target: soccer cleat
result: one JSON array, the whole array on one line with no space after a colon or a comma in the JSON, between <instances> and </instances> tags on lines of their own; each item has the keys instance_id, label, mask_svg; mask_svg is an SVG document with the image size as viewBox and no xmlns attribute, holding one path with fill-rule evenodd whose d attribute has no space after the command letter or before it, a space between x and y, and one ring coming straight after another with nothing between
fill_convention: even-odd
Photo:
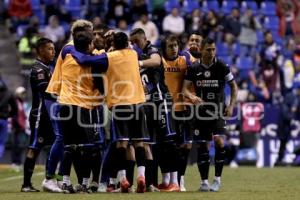
<instances>
[{"instance_id":1,"label":"soccer cleat","mask_svg":"<svg viewBox=\"0 0 300 200\"><path fill-rule=\"evenodd\" d=\"M80 193L88 193L86 194L92 193L92 192L88 186L86 185L82 185L82 187Z\"/></svg>"},{"instance_id":2,"label":"soccer cleat","mask_svg":"<svg viewBox=\"0 0 300 200\"><path fill-rule=\"evenodd\" d=\"M63 190L58 187L56 179L44 179L43 183L42 184L43 191L48 192L59 193L63 193Z\"/></svg>"},{"instance_id":3,"label":"soccer cleat","mask_svg":"<svg viewBox=\"0 0 300 200\"><path fill-rule=\"evenodd\" d=\"M99 186L97 191L101 193L106 192L107 192L107 188L108 188L106 183L99 183Z\"/></svg>"},{"instance_id":4,"label":"soccer cleat","mask_svg":"<svg viewBox=\"0 0 300 200\"><path fill-rule=\"evenodd\" d=\"M168 187L169 186L164 183L162 183L158 185L158 189L161 190L167 189Z\"/></svg>"},{"instance_id":5,"label":"soccer cleat","mask_svg":"<svg viewBox=\"0 0 300 200\"><path fill-rule=\"evenodd\" d=\"M128 193L128 189L130 185L126 177L123 177L120 183L121 192L124 193Z\"/></svg>"},{"instance_id":6,"label":"soccer cleat","mask_svg":"<svg viewBox=\"0 0 300 200\"><path fill-rule=\"evenodd\" d=\"M64 192L65 193L71 194L76 193L76 192L72 185L68 185L65 183L63 183L62 188L62 189Z\"/></svg>"},{"instance_id":7,"label":"soccer cleat","mask_svg":"<svg viewBox=\"0 0 300 200\"><path fill-rule=\"evenodd\" d=\"M40 192L40 191L32 186L33 185L27 185L29 186L22 185L21 192Z\"/></svg>"},{"instance_id":8,"label":"soccer cleat","mask_svg":"<svg viewBox=\"0 0 300 200\"><path fill-rule=\"evenodd\" d=\"M73 188L75 189L73 190L77 193L80 193L82 190L82 185L81 184L76 184Z\"/></svg>"},{"instance_id":9,"label":"soccer cleat","mask_svg":"<svg viewBox=\"0 0 300 200\"><path fill-rule=\"evenodd\" d=\"M213 180L213 181L210 187L210 191L217 192L220 190L221 184L221 183L216 180Z\"/></svg>"},{"instance_id":10,"label":"soccer cleat","mask_svg":"<svg viewBox=\"0 0 300 200\"><path fill-rule=\"evenodd\" d=\"M117 188L111 191L113 193L121 193L121 188Z\"/></svg>"},{"instance_id":11,"label":"soccer cleat","mask_svg":"<svg viewBox=\"0 0 300 200\"><path fill-rule=\"evenodd\" d=\"M145 177L143 176L139 176L137 179L137 188L136 192L139 193L144 193L146 190L146 184Z\"/></svg>"},{"instance_id":12,"label":"soccer cleat","mask_svg":"<svg viewBox=\"0 0 300 200\"><path fill-rule=\"evenodd\" d=\"M128 188L128 193L135 193L136 191L136 189L134 185L132 185L132 186Z\"/></svg>"},{"instance_id":13,"label":"soccer cleat","mask_svg":"<svg viewBox=\"0 0 300 200\"><path fill-rule=\"evenodd\" d=\"M199 191L205 192L209 192L210 191L210 187L208 183L203 183L205 182L201 183L201 185Z\"/></svg>"},{"instance_id":14,"label":"soccer cleat","mask_svg":"<svg viewBox=\"0 0 300 200\"><path fill-rule=\"evenodd\" d=\"M112 184L109 184L106 189L106 192L111 192L116 189L116 186Z\"/></svg>"},{"instance_id":15,"label":"soccer cleat","mask_svg":"<svg viewBox=\"0 0 300 200\"><path fill-rule=\"evenodd\" d=\"M171 183L173 184L169 184L169 186L167 188L163 189L162 189L159 191L166 192L179 192L180 190L179 186L177 184Z\"/></svg>"},{"instance_id":16,"label":"soccer cleat","mask_svg":"<svg viewBox=\"0 0 300 200\"><path fill-rule=\"evenodd\" d=\"M57 186L61 189L62 189L63 181L59 180L57 180Z\"/></svg>"},{"instance_id":17,"label":"soccer cleat","mask_svg":"<svg viewBox=\"0 0 300 200\"><path fill-rule=\"evenodd\" d=\"M97 183L94 181L90 183L90 190L93 192L97 192L97 191L99 187L98 183Z\"/></svg>"},{"instance_id":18,"label":"soccer cleat","mask_svg":"<svg viewBox=\"0 0 300 200\"><path fill-rule=\"evenodd\" d=\"M160 192L160 190L156 187L153 185L149 185L151 186L147 187L146 192Z\"/></svg>"},{"instance_id":19,"label":"soccer cleat","mask_svg":"<svg viewBox=\"0 0 300 200\"><path fill-rule=\"evenodd\" d=\"M180 185L180 192L186 192L187 191L184 185Z\"/></svg>"}]
</instances>

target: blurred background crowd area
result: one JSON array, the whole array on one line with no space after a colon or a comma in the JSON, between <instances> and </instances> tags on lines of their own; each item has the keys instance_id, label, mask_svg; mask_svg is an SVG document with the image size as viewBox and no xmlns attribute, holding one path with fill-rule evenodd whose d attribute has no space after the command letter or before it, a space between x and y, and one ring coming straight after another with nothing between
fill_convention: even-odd
<instances>
[{"instance_id":1,"label":"blurred background crowd area","mask_svg":"<svg viewBox=\"0 0 300 200\"><path fill-rule=\"evenodd\" d=\"M240 88L254 92L263 102L274 103L280 95L281 90L293 87L293 81L300 67L300 29L299 16L300 4L298 0L280 0L276 1L268 0L248 0L244 1L236 0L169 0L165 1L159 0L41 0L1 0L0 7L1 22L8 28L17 45L19 62L22 67L21 74L28 74L30 67L34 60L34 44L39 36L44 36L53 40L56 45L57 53L70 38L70 26L75 19L82 18L89 19L95 24L106 24L110 27L128 34L134 27L141 27L145 29L148 39L154 44L159 46L161 37L168 33L177 34L181 42L181 50L186 49L189 35L194 32L199 32L204 37L213 37L217 42L217 56L230 65L237 78ZM246 98L246 92L241 92L240 98Z\"/></svg>"},{"instance_id":2,"label":"blurred background crowd area","mask_svg":"<svg viewBox=\"0 0 300 200\"><path fill-rule=\"evenodd\" d=\"M0 37L0 72L7 87L13 93L20 86L24 87L26 95L24 102L30 104L31 98L29 80L30 69L35 59L34 45L38 37L44 36L49 38L55 42L57 55L63 46L70 38L70 27L73 21L80 18L91 20L94 25L105 24L118 31L122 31L128 34L133 28L142 27L151 43L159 47L163 36L170 33L179 36L181 50L186 50L189 36L196 31L204 37L215 38L217 50L217 56L230 66L239 86L238 102L256 102L263 103L263 106L275 106L279 114L275 121L285 122L292 119L300 120L300 105L299 101L300 89L300 0L176 0L43 0L0 0L0 24L1 28ZM287 128L280 124L277 132L283 132L285 137L290 135L291 129ZM255 115L256 107L247 110L248 114ZM257 133L264 127L259 125L254 128ZM253 126L253 119L248 125ZM24 107L29 109L30 105Z\"/></svg>"}]
</instances>

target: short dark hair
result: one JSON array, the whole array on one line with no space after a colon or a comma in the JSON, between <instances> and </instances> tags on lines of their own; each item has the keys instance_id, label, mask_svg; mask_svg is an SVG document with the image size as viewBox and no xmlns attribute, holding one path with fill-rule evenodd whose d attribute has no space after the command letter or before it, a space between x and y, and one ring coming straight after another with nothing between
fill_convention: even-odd
<instances>
[{"instance_id":1,"label":"short dark hair","mask_svg":"<svg viewBox=\"0 0 300 200\"><path fill-rule=\"evenodd\" d=\"M38 39L35 46L36 48L37 53L39 53L39 49L43 47L45 45L49 43L55 43L53 41L47 38L43 37L39 39Z\"/></svg>"},{"instance_id":2,"label":"short dark hair","mask_svg":"<svg viewBox=\"0 0 300 200\"><path fill-rule=\"evenodd\" d=\"M137 28L133 29L130 33L130 36L137 35L135 34L140 34L145 35L145 31L141 28Z\"/></svg>"},{"instance_id":3,"label":"short dark hair","mask_svg":"<svg viewBox=\"0 0 300 200\"><path fill-rule=\"evenodd\" d=\"M214 44L215 42L215 40L209 37L208 37L204 39L203 39L201 43L201 47L203 47L207 44Z\"/></svg>"},{"instance_id":4,"label":"short dark hair","mask_svg":"<svg viewBox=\"0 0 300 200\"><path fill-rule=\"evenodd\" d=\"M189 36L190 37L192 35L198 35L202 37L203 37L203 33L199 30L194 30L196 31L192 31Z\"/></svg>"},{"instance_id":5,"label":"short dark hair","mask_svg":"<svg viewBox=\"0 0 300 200\"><path fill-rule=\"evenodd\" d=\"M91 33L84 31L79 31L75 33L73 33L73 35L74 45L76 50L82 52L83 52L87 51L89 46L93 40L93 35Z\"/></svg>"},{"instance_id":6,"label":"short dark hair","mask_svg":"<svg viewBox=\"0 0 300 200\"><path fill-rule=\"evenodd\" d=\"M162 39L161 44L161 49L163 57L167 56L166 55L167 43L169 41L171 42L176 41L179 47L179 41L177 36L172 34L170 34L166 36Z\"/></svg>"},{"instance_id":7,"label":"short dark hair","mask_svg":"<svg viewBox=\"0 0 300 200\"><path fill-rule=\"evenodd\" d=\"M117 50L124 49L128 47L128 36L123 32L118 32L116 33L115 33L113 38L114 48Z\"/></svg>"}]
</instances>

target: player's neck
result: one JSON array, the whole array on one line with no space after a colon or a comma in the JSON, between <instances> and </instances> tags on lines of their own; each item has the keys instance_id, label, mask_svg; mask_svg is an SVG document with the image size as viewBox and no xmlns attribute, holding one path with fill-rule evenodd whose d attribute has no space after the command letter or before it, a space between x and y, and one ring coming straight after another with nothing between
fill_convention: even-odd
<instances>
[{"instance_id":1,"label":"player's neck","mask_svg":"<svg viewBox=\"0 0 300 200\"><path fill-rule=\"evenodd\" d=\"M44 64L47 65L49 64L49 61L46 59L39 56L38 55L37 60L38 60Z\"/></svg>"},{"instance_id":2,"label":"player's neck","mask_svg":"<svg viewBox=\"0 0 300 200\"><path fill-rule=\"evenodd\" d=\"M209 66L213 63L213 59L208 59L202 58L202 63L207 66Z\"/></svg>"}]
</instances>

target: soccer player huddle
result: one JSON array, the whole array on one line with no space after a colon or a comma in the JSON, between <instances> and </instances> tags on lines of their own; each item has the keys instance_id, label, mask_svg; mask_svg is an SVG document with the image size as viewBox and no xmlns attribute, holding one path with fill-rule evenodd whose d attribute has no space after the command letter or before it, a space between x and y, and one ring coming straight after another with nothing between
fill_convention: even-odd
<instances>
[{"instance_id":1,"label":"soccer player huddle","mask_svg":"<svg viewBox=\"0 0 300 200\"><path fill-rule=\"evenodd\" d=\"M55 69L51 70L50 66L55 54L53 42L46 38L39 39L36 46L37 58L31 72L31 85L33 93L32 109L30 113L31 141L24 165L24 180L21 192L39 192L31 183L31 179L37 157L44 146L51 145L46 165L46 176L42 184L43 191L62 193L121 192L173 192L186 191L184 180L189 154L193 143L197 146L197 162L201 178L199 191L219 191L221 184L221 178L225 156L224 143L225 117L231 117L237 94L237 87L229 67L216 57L215 42L209 38L202 39L201 34L195 33L190 36L187 51L180 52L178 37L168 34L161 42L161 50L159 50L148 41L143 30L139 28L132 30L129 37L124 32L115 32L104 26L93 27L91 22L84 20L78 20L73 23L71 30L73 40L63 47L56 62ZM212 139L215 143L215 177L212 183L208 182L210 160L209 153L209 143ZM225 106L224 88L226 83L230 85L231 93L230 103ZM72 166L76 174L78 184L72 184L70 178ZM162 182L158 183L158 168L160 168ZM136 181L134 181L134 166L137 165Z\"/></svg>"}]
</instances>

